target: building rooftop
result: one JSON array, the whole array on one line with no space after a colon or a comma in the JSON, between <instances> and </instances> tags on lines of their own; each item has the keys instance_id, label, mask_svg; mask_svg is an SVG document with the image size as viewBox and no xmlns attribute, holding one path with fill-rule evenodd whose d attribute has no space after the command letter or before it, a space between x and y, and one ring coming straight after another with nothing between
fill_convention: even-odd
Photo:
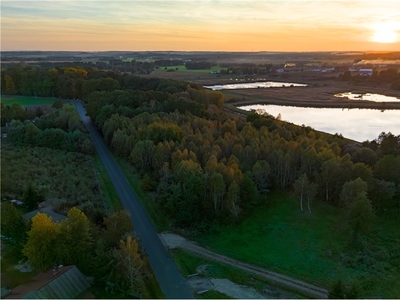
<instances>
[{"instance_id":1,"label":"building rooftop","mask_svg":"<svg viewBox=\"0 0 400 300\"><path fill-rule=\"evenodd\" d=\"M89 288L90 284L86 277L82 274L76 266L73 265L62 267L56 270L50 270L46 272L41 272L33 277L29 283L15 287L8 296L4 297L7 299L72 299L76 298Z\"/></svg>"},{"instance_id":2,"label":"building rooftop","mask_svg":"<svg viewBox=\"0 0 400 300\"><path fill-rule=\"evenodd\" d=\"M28 213L22 216L27 220L28 220L34 217L38 212L44 213L49 216L53 218L51 219L56 222L59 222L64 220L67 219L67 216L59 214L53 211L50 207L45 207L47 208L42 208L39 210L35 210Z\"/></svg>"}]
</instances>

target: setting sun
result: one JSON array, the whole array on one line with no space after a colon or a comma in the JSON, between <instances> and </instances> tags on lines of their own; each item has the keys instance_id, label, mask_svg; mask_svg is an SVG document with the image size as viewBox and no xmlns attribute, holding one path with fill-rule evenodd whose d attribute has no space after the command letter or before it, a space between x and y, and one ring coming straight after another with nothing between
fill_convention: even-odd
<instances>
[{"instance_id":1,"label":"setting sun","mask_svg":"<svg viewBox=\"0 0 400 300\"><path fill-rule=\"evenodd\" d=\"M397 41L398 40L397 25L392 22L389 22L385 23L381 23L374 26L374 31L372 39L372 41L380 43L393 43Z\"/></svg>"}]
</instances>

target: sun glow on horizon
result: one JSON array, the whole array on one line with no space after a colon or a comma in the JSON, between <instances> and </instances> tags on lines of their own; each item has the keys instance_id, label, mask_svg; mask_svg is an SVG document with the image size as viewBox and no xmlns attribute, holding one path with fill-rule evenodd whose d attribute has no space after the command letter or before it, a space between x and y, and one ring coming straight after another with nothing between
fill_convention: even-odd
<instances>
[{"instance_id":1,"label":"sun glow on horizon","mask_svg":"<svg viewBox=\"0 0 400 300\"><path fill-rule=\"evenodd\" d=\"M380 23L373 26L374 34L373 32L372 40L373 42L382 43L394 43L398 41L399 39L398 30L400 25L394 22L383 22L385 23Z\"/></svg>"}]
</instances>

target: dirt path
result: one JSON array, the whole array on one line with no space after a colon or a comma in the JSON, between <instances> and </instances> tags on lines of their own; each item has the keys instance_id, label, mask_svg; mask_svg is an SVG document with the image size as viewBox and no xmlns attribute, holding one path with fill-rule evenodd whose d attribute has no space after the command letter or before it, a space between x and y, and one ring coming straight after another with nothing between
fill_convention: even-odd
<instances>
[{"instance_id":1,"label":"dirt path","mask_svg":"<svg viewBox=\"0 0 400 300\"><path fill-rule=\"evenodd\" d=\"M265 299L265 296L257 292L254 288L237 284L227 279L205 278L193 278L195 279L190 278L188 281L193 290L197 291L214 290L226 295L235 299Z\"/></svg>"},{"instance_id":2,"label":"dirt path","mask_svg":"<svg viewBox=\"0 0 400 300\"><path fill-rule=\"evenodd\" d=\"M306 294L318 298L328 298L328 291L325 289L290 277L273 272L264 268L241 262L208 250L178 235L167 233L160 234L161 239L169 249L180 248L209 259L236 267L245 271L267 279L280 285Z\"/></svg>"}]
</instances>

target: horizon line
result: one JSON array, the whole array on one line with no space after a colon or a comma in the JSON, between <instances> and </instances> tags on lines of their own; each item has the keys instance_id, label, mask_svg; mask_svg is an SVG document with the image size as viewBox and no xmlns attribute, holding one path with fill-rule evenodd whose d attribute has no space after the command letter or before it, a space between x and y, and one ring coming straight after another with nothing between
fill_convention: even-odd
<instances>
[{"instance_id":1,"label":"horizon line","mask_svg":"<svg viewBox=\"0 0 400 300\"><path fill-rule=\"evenodd\" d=\"M243 51L211 50L0 50L0 53L7 52L85 52L89 53L104 52L184 52L188 53L193 52L208 52L213 53L211 52L234 53L261 53L265 52L270 53L333 53L354 53L359 52L357 53L374 52L389 52L396 53L400 51L390 50L374 50L321 50L320 51L316 50L305 51L273 50L248 51Z\"/></svg>"}]
</instances>

